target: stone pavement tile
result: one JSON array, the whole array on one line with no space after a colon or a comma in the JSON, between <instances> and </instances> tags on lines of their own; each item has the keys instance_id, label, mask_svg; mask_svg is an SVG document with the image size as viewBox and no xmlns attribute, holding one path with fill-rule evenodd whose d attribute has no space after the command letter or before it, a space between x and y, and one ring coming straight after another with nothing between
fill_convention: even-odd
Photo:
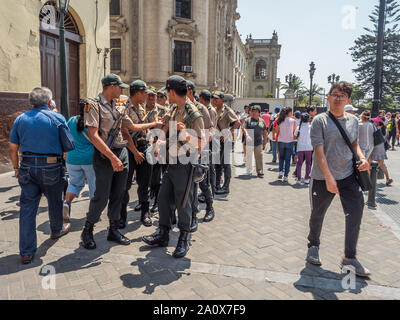
<instances>
[{"instance_id":1,"label":"stone pavement tile","mask_svg":"<svg viewBox=\"0 0 400 320\"><path fill-rule=\"evenodd\" d=\"M210 291L202 286L203 285L199 284L197 286L192 288L191 291L192 289L195 293L197 295L201 297L201 299L208 299L210 298L215 294L211 291Z\"/></svg>"},{"instance_id":2,"label":"stone pavement tile","mask_svg":"<svg viewBox=\"0 0 400 320\"><path fill-rule=\"evenodd\" d=\"M221 288L232 284L236 282L238 280L233 278L224 276L220 276L208 274L206 276L209 280L211 282L217 286L219 288Z\"/></svg>"},{"instance_id":3,"label":"stone pavement tile","mask_svg":"<svg viewBox=\"0 0 400 320\"><path fill-rule=\"evenodd\" d=\"M76 300L90 300L91 298L90 294L85 290L81 290L73 292L73 299Z\"/></svg>"},{"instance_id":4,"label":"stone pavement tile","mask_svg":"<svg viewBox=\"0 0 400 320\"><path fill-rule=\"evenodd\" d=\"M283 291L281 286L280 285L280 284L273 283L269 283L269 285L264 289L268 292L282 300L288 300L291 298L288 294Z\"/></svg>"}]
</instances>

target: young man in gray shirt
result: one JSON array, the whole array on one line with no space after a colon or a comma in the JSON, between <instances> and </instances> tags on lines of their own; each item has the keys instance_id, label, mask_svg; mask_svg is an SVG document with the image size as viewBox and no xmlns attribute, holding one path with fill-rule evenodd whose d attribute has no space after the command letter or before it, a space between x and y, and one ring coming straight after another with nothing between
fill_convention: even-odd
<instances>
[{"instance_id":1,"label":"young man in gray shirt","mask_svg":"<svg viewBox=\"0 0 400 320\"><path fill-rule=\"evenodd\" d=\"M356 258L356 249L364 207L364 200L362 191L354 176L353 155L337 127L328 114L324 113L315 117L312 124L311 133L311 138L314 149L314 158L312 172L312 181L310 187L311 212L310 227L307 261L315 265L321 265L319 254L320 237L324 218L329 207L336 194L340 195L341 202L345 215L345 256L342 261L342 266L352 266L358 276L367 277L370 273ZM352 85L346 82L334 83L327 98L330 104L330 111L336 118L345 130L354 149L363 163L357 168L361 171L369 170L369 165L358 144L358 119L354 116L344 112L344 107L350 103L353 89Z\"/></svg>"}]
</instances>

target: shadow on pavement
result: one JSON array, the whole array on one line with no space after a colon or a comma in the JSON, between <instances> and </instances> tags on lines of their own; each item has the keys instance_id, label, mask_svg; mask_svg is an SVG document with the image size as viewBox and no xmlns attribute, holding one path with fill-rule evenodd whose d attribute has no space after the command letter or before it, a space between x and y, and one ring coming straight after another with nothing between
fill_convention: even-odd
<instances>
[{"instance_id":1,"label":"shadow on pavement","mask_svg":"<svg viewBox=\"0 0 400 320\"><path fill-rule=\"evenodd\" d=\"M0 193L4 193L9 191L16 187L19 187L19 185L13 185L15 186L4 187L0 188Z\"/></svg>"},{"instance_id":2,"label":"shadow on pavement","mask_svg":"<svg viewBox=\"0 0 400 320\"><path fill-rule=\"evenodd\" d=\"M129 289L138 288L136 289L144 288L143 293L149 295L153 293L158 286L166 286L180 279L184 275L189 275L183 271L189 269L191 264L190 260L185 258L179 260L175 259L168 254L166 248L153 248L146 256L146 258L139 258L130 265L137 266L139 270L139 274L125 274L120 277L124 286Z\"/></svg>"},{"instance_id":3,"label":"shadow on pavement","mask_svg":"<svg viewBox=\"0 0 400 320\"><path fill-rule=\"evenodd\" d=\"M356 295L361 293L363 288L367 287L368 283L364 279L357 277L355 283L355 289L345 289L342 283L347 274L336 273L308 263L306 263L305 268L300 272L301 278L293 284L296 289L302 292L308 293L306 292L312 293L314 300L338 300L336 293L348 292ZM347 285L350 283L346 282L344 283Z\"/></svg>"},{"instance_id":4,"label":"shadow on pavement","mask_svg":"<svg viewBox=\"0 0 400 320\"><path fill-rule=\"evenodd\" d=\"M20 211L19 209L17 210L7 210L0 212L0 217L2 217L1 221L2 220L5 221L19 218ZM49 211L47 207L39 207L37 213L38 214Z\"/></svg>"}]
</instances>

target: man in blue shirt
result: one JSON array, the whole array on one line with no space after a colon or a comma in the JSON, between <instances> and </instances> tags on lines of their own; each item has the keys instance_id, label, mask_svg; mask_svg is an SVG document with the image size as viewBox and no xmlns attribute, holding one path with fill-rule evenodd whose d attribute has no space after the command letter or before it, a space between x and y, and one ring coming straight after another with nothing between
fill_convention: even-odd
<instances>
[{"instance_id":1,"label":"man in blue shirt","mask_svg":"<svg viewBox=\"0 0 400 320\"><path fill-rule=\"evenodd\" d=\"M58 128L54 122L41 111L51 112L49 106L52 100L52 92L47 88L35 88L28 96L33 109L19 116L14 123L10 135L10 157L21 188L20 207L20 252L22 265L31 263L37 249L36 228L36 218L39 202L43 193L48 201L51 235L51 239L57 239L67 234L70 230L70 223L63 223L63 207L62 194L66 182L65 175L65 170L62 164L63 151L61 146ZM66 125L65 118L60 114L52 112L53 116ZM19 151L23 156L19 166Z\"/></svg>"}]
</instances>

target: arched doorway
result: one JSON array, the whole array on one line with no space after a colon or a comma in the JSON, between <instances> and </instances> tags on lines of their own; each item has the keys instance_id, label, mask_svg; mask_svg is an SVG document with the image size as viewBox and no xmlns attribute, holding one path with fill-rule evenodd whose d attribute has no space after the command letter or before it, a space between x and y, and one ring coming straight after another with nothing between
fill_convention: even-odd
<instances>
[{"instance_id":1,"label":"arched doorway","mask_svg":"<svg viewBox=\"0 0 400 320\"><path fill-rule=\"evenodd\" d=\"M59 27L60 15L56 8L56 4L52 1L48 1L42 8L39 15L40 21L40 43L41 65L41 79L42 85L51 89L58 108L60 107L61 95L60 70L59 61ZM69 111L71 116L76 115L79 111L78 106L80 95L79 60L79 46L82 41L77 25L70 14L66 14L64 19L65 27L66 48L67 56L68 89L69 97Z\"/></svg>"}]
</instances>

